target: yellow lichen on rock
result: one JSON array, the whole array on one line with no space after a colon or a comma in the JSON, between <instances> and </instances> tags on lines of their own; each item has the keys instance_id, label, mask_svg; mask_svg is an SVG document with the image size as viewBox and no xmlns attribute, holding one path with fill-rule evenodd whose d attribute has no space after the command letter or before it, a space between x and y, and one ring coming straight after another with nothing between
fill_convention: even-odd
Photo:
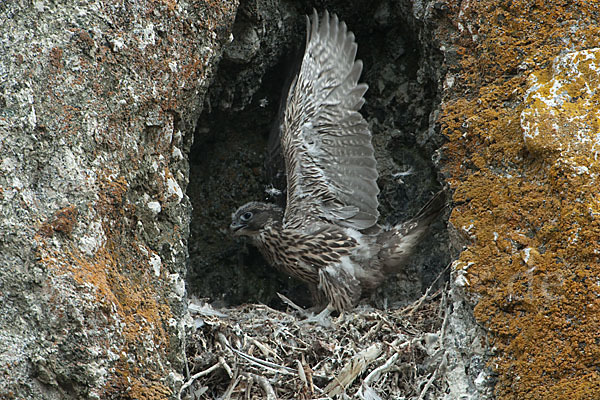
<instances>
[{"instance_id":1,"label":"yellow lichen on rock","mask_svg":"<svg viewBox=\"0 0 600 400\"><path fill-rule=\"evenodd\" d=\"M572 168L575 173L590 173L593 180L598 171L598 155L600 148L600 49L596 48L567 53L556 57L551 67L531 74L529 80L530 86L525 95L524 109L521 113L521 124L526 147L533 152L549 152L556 153L555 160Z\"/></svg>"},{"instance_id":2,"label":"yellow lichen on rock","mask_svg":"<svg viewBox=\"0 0 600 400\"><path fill-rule=\"evenodd\" d=\"M476 318L488 332L493 353L490 365L498 374L496 393L498 399L596 399L600 398L600 246L599 190L597 180L600 143L598 80L600 30L598 26L598 5L591 2L573 2L492 1L452 3L457 33L452 39L460 59L450 71L455 85L446 90L440 121L449 141L445 148L449 181L454 190L454 208L450 222L466 247L454 265L460 269L460 284L473 294Z\"/></svg>"}]
</instances>

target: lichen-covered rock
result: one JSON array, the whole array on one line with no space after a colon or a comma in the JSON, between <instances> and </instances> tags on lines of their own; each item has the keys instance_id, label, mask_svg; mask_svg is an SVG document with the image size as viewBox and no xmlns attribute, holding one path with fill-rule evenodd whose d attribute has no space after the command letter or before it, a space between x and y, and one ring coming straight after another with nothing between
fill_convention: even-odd
<instances>
[{"instance_id":1,"label":"lichen-covered rock","mask_svg":"<svg viewBox=\"0 0 600 400\"><path fill-rule=\"evenodd\" d=\"M557 56L548 67L532 72L529 76L528 87L524 99L524 107L520 118L526 148L533 153L544 153L550 157L554 157L555 162L571 166L575 173L589 173L598 169L598 155L600 148L600 48L596 48L569 52Z\"/></svg>"},{"instance_id":2,"label":"lichen-covered rock","mask_svg":"<svg viewBox=\"0 0 600 400\"><path fill-rule=\"evenodd\" d=\"M237 1L129 2L61 2L11 2L0 5L0 297L0 398L58 399L71 398L175 398L182 379L184 319L184 279L190 204L185 194L188 178L187 155L205 91L223 44L228 41Z\"/></svg>"},{"instance_id":3,"label":"lichen-covered rock","mask_svg":"<svg viewBox=\"0 0 600 400\"><path fill-rule=\"evenodd\" d=\"M494 392L498 399L600 399L600 318L599 253L600 233L598 191L598 82L599 8L594 2L539 2L515 1L458 2L452 1L436 2L445 22L436 31L449 62L440 117L443 131L449 139L444 152L446 174L455 192L452 219L456 246L465 246L453 268L455 289L461 289L463 301L474 305L474 317L488 333L489 349L493 350L488 364L498 374Z\"/></svg>"}]
</instances>

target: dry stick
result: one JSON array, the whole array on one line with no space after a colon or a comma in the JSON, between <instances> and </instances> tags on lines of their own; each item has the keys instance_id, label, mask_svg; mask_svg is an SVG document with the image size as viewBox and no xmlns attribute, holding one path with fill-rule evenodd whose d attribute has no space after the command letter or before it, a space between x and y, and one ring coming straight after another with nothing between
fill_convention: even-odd
<instances>
[{"instance_id":1,"label":"dry stick","mask_svg":"<svg viewBox=\"0 0 600 400\"><path fill-rule=\"evenodd\" d=\"M221 356L219 356L218 359L221 366L225 369L227 373L230 378L233 378L234 376L233 372L230 366L226 363L225 359Z\"/></svg>"},{"instance_id":2,"label":"dry stick","mask_svg":"<svg viewBox=\"0 0 600 400\"><path fill-rule=\"evenodd\" d=\"M266 378L263 376L251 373L248 373L249 378L250 377L256 382L260 385L265 392L267 396L267 400L277 400L277 398L273 388Z\"/></svg>"},{"instance_id":3,"label":"dry stick","mask_svg":"<svg viewBox=\"0 0 600 400\"><path fill-rule=\"evenodd\" d=\"M277 294L284 303L293 308L297 311L301 313L302 315L306 315L307 313L308 312L301 307L297 305L291 300L289 298L282 294L277 292Z\"/></svg>"},{"instance_id":4,"label":"dry stick","mask_svg":"<svg viewBox=\"0 0 600 400\"><path fill-rule=\"evenodd\" d=\"M442 360L438 366L434 371L432 375L425 385L419 396L418 400L423 400L425 397L425 395L429 389L433 382L437 376L437 374L440 369L445 367L447 360L444 353L444 357L443 356Z\"/></svg>"},{"instance_id":5,"label":"dry stick","mask_svg":"<svg viewBox=\"0 0 600 400\"><path fill-rule=\"evenodd\" d=\"M189 381L190 377L190 371L188 363L188 356L184 357L185 365L186 377ZM183 349L185 349L187 348L187 344L186 335L183 335Z\"/></svg>"},{"instance_id":6,"label":"dry stick","mask_svg":"<svg viewBox=\"0 0 600 400\"><path fill-rule=\"evenodd\" d=\"M236 371L236 378L232 380L230 384L221 398L223 400L229 400L235 388L238 384L240 381L242 377L239 375L237 375L238 372Z\"/></svg>"},{"instance_id":7,"label":"dry stick","mask_svg":"<svg viewBox=\"0 0 600 400\"><path fill-rule=\"evenodd\" d=\"M452 264L448 264L438 275L436 278L428 288L424 294L419 298L417 302L408 307L412 308L411 309L407 316L412 316L413 314L421 305L428 297L431 290L436 283L440 278L448 269L451 265Z\"/></svg>"},{"instance_id":8,"label":"dry stick","mask_svg":"<svg viewBox=\"0 0 600 400\"><path fill-rule=\"evenodd\" d=\"M251 393L254 381L253 379L248 379L247 381L247 385L245 390L246 394L246 399L249 400L251 399Z\"/></svg>"},{"instance_id":9,"label":"dry stick","mask_svg":"<svg viewBox=\"0 0 600 400\"><path fill-rule=\"evenodd\" d=\"M399 357L399 353L396 353L390 357L384 364L374 369L364 380L362 384L365 385L369 385L373 381L379 379L382 374L388 372Z\"/></svg>"},{"instance_id":10,"label":"dry stick","mask_svg":"<svg viewBox=\"0 0 600 400\"><path fill-rule=\"evenodd\" d=\"M186 389L196 380L201 377L209 374L220 367L221 366L220 362L218 362L206 370L204 370L199 372L195 374L183 385L182 386L180 390L180 397L183 392Z\"/></svg>"},{"instance_id":11,"label":"dry stick","mask_svg":"<svg viewBox=\"0 0 600 400\"><path fill-rule=\"evenodd\" d=\"M281 359L276 352L267 345L264 344L253 338L248 339L261 350L264 356L268 356L270 355L277 358Z\"/></svg>"},{"instance_id":12,"label":"dry stick","mask_svg":"<svg viewBox=\"0 0 600 400\"><path fill-rule=\"evenodd\" d=\"M255 357L235 349L234 348L230 348L233 352L248 361L252 364L271 370L277 373L280 373L288 375L297 376L297 373L291 368L281 365L264 360Z\"/></svg>"},{"instance_id":13,"label":"dry stick","mask_svg":"<svg viewBox=\"0 0 600 400\"><path fill-rule=\"evenodd\" d=\"M433 383L436 377L439 370L446 367L448 361L447 356L447 351L443 350L442 359L425 385L422 390L418 399L419 400L423 400L427 392ZM443 342L448 322L449 313L446 311L442 325L440 329L440 335L439 339L440 346L443 346Z\"/></svg>"},{"instance_id":14,"label":"dry stick","mask_svg":"<svg viewBox=\"0 0 600 400\"><path fill-rule=\"evenodd\" d=\"M448 323L449 315L448 309L446 303L446 309L444 314L444 318L440 331L440 342L443 346L443 341L445 337L447 327ZM445 294L444 295L441 301L446 302L447 298Z\"/></svg>"},{"instance_id":15,"label":"dry stick","mask_svg":"<svg viewBox=\"0 0 600 400\"><path fill-rule=\"evenodd\" d=\"M361 337L360 341L362 342L373 334L380 330L382 325L383 325L383 320L380 319L374 326L370 328L368 332Z\"/></svg>"},{"instance_id":16,"label":"dry stick","mask_svg":"<svg viewBox=\"0 0 600 400\"><path fill-rule=\"evenodd\" d=\"M291 368L281 365L264 360L258 358L245 353L234 348L229 344L225 336L220 332L219 332L217 336L221 344L234 353L253 364L258 365L264 368L269 369L277 373L281 373L289 375L297 376L297 373Z\"/></svg>"},{"instance_id":17,"label":"dry stick","mask_svg":"<svg viewBox=\"0 0 600 400\"><path fill-rule=\"evenodd\" d=\"M304 370L304 366L303 366L301 361L300 360L296 360L298 372L300 379L308 389L308 381Z\"/></svg>"},{"instance_id":18,"label":"dry stick","mask_svg":"<svg viewBox=\"0 0 600 400\"><path fill-rule=\"evenodd\" d=\"M382 365L373 370L363 381L359 390L357 394L361 399L365 399L366 397L363 392L366 388L370 388L371 382L380 378L382 374L387 373L391 369L398 358L400 353L395 353Z\"/></svg>"},{"instance_id":19,"label":"dry stick","mask_svg":"<svg viewBox=\"0 0 600 400\"><path fill-rule=\"evenodd\" d=\"M332 382L330 382L324 390L326 394L332 397L343 392L354 380L357 376L363 372L369 364L379 357L382 351L382 346L380 342L373 345L357 354L345 365Z\"/></svg>"}]
</instances>

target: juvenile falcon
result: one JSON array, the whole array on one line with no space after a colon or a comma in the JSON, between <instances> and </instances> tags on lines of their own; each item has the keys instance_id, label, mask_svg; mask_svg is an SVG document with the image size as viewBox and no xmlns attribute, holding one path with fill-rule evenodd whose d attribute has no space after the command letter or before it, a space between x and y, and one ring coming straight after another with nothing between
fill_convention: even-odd
<instances>
[{"instance_id":1,"label":"juvenile falcon","mask_svg":"<svg viewBox=\"0 0 600 400\"><path fill-rule=\"evenodd\" d=\"M363 63L355 59L357 48L353 33L334 15L330 16L326 10L320 22L315 10L311 21L307 16L307 39L301 67L289 90L282 123L281 144L287 176L287 199L285 211L276 205L258 202L247 203L233 214L230 228L236 236L247 236L272 266L308 284L312 292L327 305L326 312L352 309L362 294L376 288L391 274L398 272L406 262L430 224L445 206L445 195L440 191L412 220L390 227L378 227L378 193L376 164L369 128L359 111L363 104L367 85L358 83Z\"/></svg>"}]
</instances>

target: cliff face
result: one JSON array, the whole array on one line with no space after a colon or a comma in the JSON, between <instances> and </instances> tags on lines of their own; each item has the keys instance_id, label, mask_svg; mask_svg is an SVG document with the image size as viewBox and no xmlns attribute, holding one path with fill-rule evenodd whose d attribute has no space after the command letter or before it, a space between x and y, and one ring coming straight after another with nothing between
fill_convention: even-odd
<instances>
[{"instance_id":1,"label":"cliff face","mask_svg":"<svg viewBox=\"0 0 600 400\"><path fill-rule=\"evenodd\" d=\"M444 2L449 23L437 33L448 45L445 51L457 60L446 76L440 123L449 143L445 146L446 174L454 190L454 208L450 221L454 227L457 240L467 246L454 265L456 281L475 305L474 316L488 333L489 345L493 350L491 362L498 376L495 392L498 399L600 399L600 344L597 339L600 328L600 298L598 245L600 241L598 182L600 145L598 118L599 14L598 5L592 2L539 2L527 1L457 2Z\"/></svg>"},{"instance_id":2,"label":"cliff face","mask_svg":"<svg viewBox=\"0 0 600 400\"><path fill-rule=\"evenodd\" d=\"M176 398L175 388L183 370L184 280L190 205L185 193L188 181L187 155L205 91L223 43L228 40L237 2L101 2L81 3L65 2L2 2L0 8L0 298L3 305L0 314L0 398Z\"/></svg>"},{"instance_id":3,"label":"cliff face","mask_svg":"<svg viewBox=\"0 0 600 400\"><path fill-rule=\"evenodd\" d=\"M0 4L0 361L0 397L42 399L87 398L176 398L183 379L187 288L192 294L231 304L264 302L275 306L277 290L301 298L303 289L271 271L252 249L247 252L226 233L230 212L245 201L264 199L268 184L282 185L278 172L264 167L267 139L298 46L304 43L304 14L326 8L338 14L356 35L369 89L363 112L373 130L380 177L382 215L388 223L410 218L436 188L436 178L451 186L453 210L449 220L450 240L441 221L408 270L369 299L373 305L404 304L419 297L454 254L448 302L435 301L436 313L448 316L419 349L422 398L433 382L439 398L560 399L600 399L600 329L598 151L600 146L598 117L599 11L595 2L471 1L296 1L247 1L237 11L237 1L189 1L132 2ZM208 352L197 366L217 370L224 392L234 380L225 366L243 362L231 351L222 362L214 357L227 346L202 340L209 334L243 335L249 313L260 331L275 312L251 305L229 314L211 313L192 347ZM385 354L377 362L389 374L403 374L411 358L388 365L387 354L401 354L390 345L405 314L393 318L380 343ZM271 350L262 355L293 369L302 355L295 344L281 356ZM308 348L309 369L332 355L330 348ZM323 337L348 345L344 332L325 333L311 326ZM323 388L348 358L342 359L317 384ZM372 325L364 324L356 339L370 338ZM287 312L278 318L298 330L294 317ZM190 272L185 280L189 230Z\"/></svg>"}]
</instances>

